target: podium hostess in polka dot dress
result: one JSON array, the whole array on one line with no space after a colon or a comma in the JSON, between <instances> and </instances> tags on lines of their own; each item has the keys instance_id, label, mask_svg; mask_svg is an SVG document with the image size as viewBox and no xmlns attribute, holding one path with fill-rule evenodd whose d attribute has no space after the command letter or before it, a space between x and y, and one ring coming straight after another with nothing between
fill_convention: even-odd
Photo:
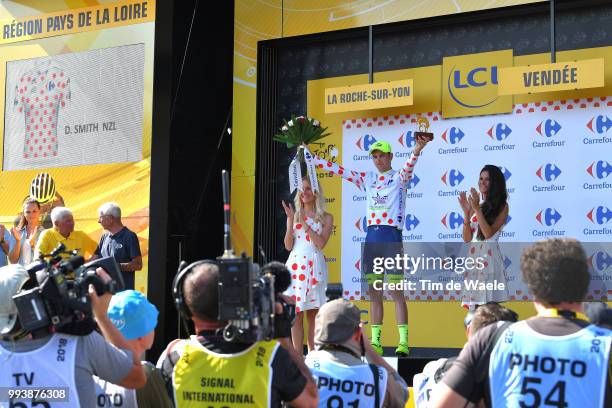
<instances>
[{"instance_id":1,"label":"podium hostess in polka dot dress","mask_svg":"<svg viewBox=\"0 0 612 408\"><path fill-rule=\"evenodd\" d=\"M292 337L294 346L299 353L303 353L303 341L304 335L303 322L305 313L308 321L308 350L314 349L314 321L318 309L325 301L325 293L327 281L327 265L322 251L328 240L333 227L333 218L331 214L325 212L325 199L322 192L313 193L309 180L304 177L303 182L303 191L298 191L295 200L295 210L288 204L282 203L287 216L287 229L284 241L286 249L291 251L286 263L292 276L292 283L284 294L294 298L296 305L296 318L292 331Z\"/></svg>"}]
</instances>

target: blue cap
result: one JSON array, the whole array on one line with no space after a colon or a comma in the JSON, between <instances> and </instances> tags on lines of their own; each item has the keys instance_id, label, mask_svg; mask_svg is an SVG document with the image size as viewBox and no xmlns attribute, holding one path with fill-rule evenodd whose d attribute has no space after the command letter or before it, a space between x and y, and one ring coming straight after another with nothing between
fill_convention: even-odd
<instances>
[{"instance_id":1,"label":"blue cap","mask_svg":"<svg viewBox=\"0 0 612 408\"><path fill-rule=\"evenodd\" d=\"M154 330L157 324L158 312L157 308L147 300L145 296L141 293L133 290L125 290L114 295L111 300L108 309L108 316L112 322L128 341L130 340L145 336Z\"/></svg>"}]
</instances>

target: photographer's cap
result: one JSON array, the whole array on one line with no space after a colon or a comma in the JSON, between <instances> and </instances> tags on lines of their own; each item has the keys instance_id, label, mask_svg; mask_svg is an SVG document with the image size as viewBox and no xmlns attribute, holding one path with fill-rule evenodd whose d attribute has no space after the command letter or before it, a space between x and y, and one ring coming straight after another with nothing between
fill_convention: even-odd
<instances>
[{"instance_id":1,"label":"photographer's cap","mask_svg":"<svg viewBox=\"0 0 612 408\"><path fill-rule=\"evenodd\" d=\"M381 140L372 144L369 149L369 154L371 154L376 150L378 150L384 153L392 153L392 149L390 143L389 143L385 141Z\"/></svg>"},{"instance_id":2,"label":"photographer's cap","mask_svg":"<svg viewBox=\"0 0 612 408\"><path fill-rule=\"evenodd\" d=\"M147 300L143 294L134 290L125 290L114 295L109 303L108 312L108 316L112 322L128 341L130 340L145 336L154 330L157 324L158 312L157 308Z\"/></svg>"},{"instance_id":3,"label":"photographer's cap","mask_svg":"<svg viewBox=\"0 0 612 408\"><path fill-rule=\"evenodd\" d=\"M13 328L18 317L16 305L12 298L16 294L21 290L23 286L29 278L29 276L25 268L19 264L13 264L0 268L0 335L8 334Z\"/></svg>"},{"instance_id":4,"label":"photographer's cap","mask_svg":"<svg viewBox=\"0 0 612 408\"><path fill-rule=\"evenodd\" d=\"M324 344L341 344L348 340L355 332L360 325L360 310L352 303L344 299L336 299L336 300L326 303L320 308L315 319L315 343Z\"/></svg>"}]
</instances>

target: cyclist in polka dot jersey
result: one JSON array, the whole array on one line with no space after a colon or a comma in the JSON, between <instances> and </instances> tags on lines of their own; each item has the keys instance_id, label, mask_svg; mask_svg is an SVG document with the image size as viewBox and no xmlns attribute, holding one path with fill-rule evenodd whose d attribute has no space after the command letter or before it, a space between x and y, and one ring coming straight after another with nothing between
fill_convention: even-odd
<instances>
[{"instance_id":1,"label":"cyclist in polka dot jersey","mask_svg":"<svg viewBox=\"0 0 612 408\"><path fill-rule=\"evenodd\" d=\"M377 141L370 146L369 151L377 171L363 172L351 171L337 164L315 157L315 161L319 169L338 175L354 184L367 194L367 220L368 228L361 262L362 268L368 282L370 301L370 312L372 335L371 344L381 356L383 351L380 341L383 317L383 291L373 289L373 285L376 280L380 280L383 276L373 274L371 270L372 260L377 257L394 257L396 253L403 253L402 244L402 232L404 219L406 194L419 154L428 142L428 138L420 137L409 159L399 171L392 170L391 163L393 156L391 145L385 141ZM408 339L407 312L403 290L391 290L387 291L394 300L399 336L399 344L396 350L397 356L405 356L409 354ZM388 271L388 281L397 283L403 279L403 271Z\"/></svg>"},{"instance_id":2,"label":"cyclist in polka dot jersey","mask_svg":"<svg viewBox=\"0 0 612 408\"><path fill-rule=\"evenodd\" d=\"M56 157L58 153L58 137L57 128L59 112L71 98L70 91L70 79L66 77L63 71L56 67L52 66L45 69L33 69L19 78L15 88L15 95L14 104L24 116L25 126L25 136L23 154L22 158L29 161Z\"/></svg>"}]
</instances>

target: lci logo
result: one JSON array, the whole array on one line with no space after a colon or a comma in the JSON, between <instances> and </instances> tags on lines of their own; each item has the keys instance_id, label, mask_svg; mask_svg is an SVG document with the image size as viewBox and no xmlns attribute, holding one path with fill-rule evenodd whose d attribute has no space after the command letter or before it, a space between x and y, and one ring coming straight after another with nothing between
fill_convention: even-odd
<instances>
[{"instance_id":1,"label":"lci logo","mask_svg":"<svg viewBox=\"0 0 612 408\"><path fill-rule=\"evenodd\" d=\"M376 143L378 141L371 135L366 135L364 136L359 138L356 144L359 149L367 152L372 144Z\"/></svg>"},{"instance_id":2,"label":"lci logo","mask_svg":"<svg viewBox=\"0 0 612 408\"><path fill-rule=\"evenodd\" d=\"M417 186L420 181L420 180L416 174L417 173L415 173L410 181L408 185L408 189L413 189Z\"/></svg>"},{"instance_id":3,"label":"lci logo","mask_svg":"<svg viewBox=\"0 0 612 408\"><path fill-rule=\"evenodd\" d=\"M536 220L541 224L547 226L552 226L558 223L561 218L561 214L553 208L547 208L540 211L536 216Z\"/></svg>"},{"instance_id":4,"label":"lci logo","mask_svg":"<svg viewBox=\"0 0 612 408\"><path fill-rule=\"evenodd\" d=\"M555 136L562 128L560 124L556 121L552 119L547 119L539 124L536 128L536 130L541 136L549 138Z\"/></svg>"},{"instance_id":5,"label":"lci logo","mask_svg":"<svg viewBox=\"0 0 612 408\"><path fill-rule=\"evenodd\" d=\"M507 168L502 166L498 166L504 176L504 177L506 181L512 176L512 174Z\"/></svg>"},{"instance_id":6,"label":"lci logo","mask_svg":"<svg viewBox=\"0 0 612 408\"><path fill-rule=\"evenodd\" d=\"M592 209L587 213L587 217L592 223L602 225L608 223L612 218L612 210L604 206L599 206Z\"/></svg>"},{"instance_id":7,"label":"lci logo","mask_svg":"<svg viewBox=\"0 0 612 408\"><path fill-rule=\"evenodd\" d=\"M554 164L548 163L541 166L537 169L536 174L540 179L549 182L556 180L560 176L561 170Z\"/></svg>"},{"instance_id":8,"label":"lci logo","mask_svg":"<svg viewBox=\"0 0 612 408\"><path fill-rule=\"evenodd\" d=\"M492 139L499 141L504 140L508 138L512 131L510 127L503 123L498 123L490 128L487 132L488 136Z\"/></svg>"},{"instance_id":9,"label":"lci logo","mask_svg":"<svg viewBox=\"0 0 612 408\"><path fill-rule=\"evenodd\" d=\"M405 147L409 147L411 148L415 146L416 145L416 141L412 133L412 131L408 131L404 134L402 134L398 140L401 145Z\"/></svg>"},{"instance_id":10,"label":"lci logo","mask_svg":"<svg viewBox=\"0 0 612 408\"><path fill-rule=\"evenodd\" d=\"M458 170L454 169L450 169L442 175L441 179L442 181L445 185L454 187L460 184L464 179L465 178L462 173Z\"/></svg>"},{"instance_id":11,"label":"lci logo","mask_svg":"<svg viewBox=\"0 0 612 408\"><path fill-rule=\"evenodd\" d=\"M484 67L476 67L466 72L465 77L462 77L462 72L458 70L457 71L453 65L448 78L448 90L451 97L457 104L467 108L479 108L489 105L497 100L499 96L497 96L490 100L479 104L469 103L465 100L461 101L457 95L457 90L469 88L475 88L487 86L488 84L498 85L498 66Z\"/></svg>"},{"instance_id":12,"label":"lci logo","mask_svg":"<svg viewBox=\"0 0 612 408\"><path fill-rule=\"evenodd\" d=\"M592 118L586 125L589 130L594 133L598 134L602 134L607 132L612 126L612 120L608 117L603 115L599 115Z\"/></svg>"},{"instance_id":13,"label":"lci logo","mask_svg":"<svg viewBox=\"0 0 612 408\"><path fill-rule=\"evenodd\" d=\"M420 223L419 219L414 215L412 214L406 214L405 227L407 231L413 231Z\"/></svg>"},{"instance_id":14,"label":"lci logo","mask_svg":"<svg viewBox=\"0 0 612 408\"><path fill-rule=\"evenodd\" d=\"M608 269L612 264L612 257L605 251L599 251L591 255L588 259L588 263L594 270L598 272L602 272Z\"/></svg>"},{"instance_id":15,"label":"lci logo","mask_svg":"<svg viewBox=\"0 0 612 408\"><path fill-rule=\"evenodd\" d=\"M587 168L587 172L594 178L603 179L608 177L612 172L612 165L606 161L600 160L601 161L594 162Z\"/></svg>"},{"instance_id":16,"label":"lci logo","mask_svg":"<svg viewBox=\"0 0 612 408\"><path fill-rule=\"evenodd\" d=\"M464 220L462 216L459 214L455 212L451 212L446 214L445 214L441 221L443 225L447 228L452 229L456 229L461 226L462 226Z\"/></svg>"},{"instance_id":17,"label":"lci logo","mask_svg":"<svg viewBox=\"0 0 612 408\"><path fill-rule=\"evenodd\" d=\"M366 232L367 230L367 217L359 217L354 225L358 230L362 232Z\"/></svg>"},{"instance_id":18,"label":"lci logo","mask_svg":"<svg viewBox=\"0 0 612 408\"><path fill-rule=\"evenodd\" d=\"M459 143L465 135L465 134L461 129L454 127L450 127L452 128L445 130L441 137L446 143L454 145L455 144Z\"/></svg>"}]
</instances>

